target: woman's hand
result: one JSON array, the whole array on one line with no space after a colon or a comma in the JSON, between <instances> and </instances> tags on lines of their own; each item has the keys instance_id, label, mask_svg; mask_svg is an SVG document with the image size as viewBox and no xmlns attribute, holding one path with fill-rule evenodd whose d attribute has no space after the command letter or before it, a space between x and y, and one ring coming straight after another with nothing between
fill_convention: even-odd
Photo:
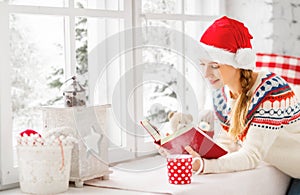
<instances>
[{"instance_id":1,"label":"woman's hand","mask_svg":"<svg viewBox=\"0 0 300 195\"><path fill-rule=\"evenodd\" d=\"M195 172L199 171L199 173L203 172L204 166L203 167L204 163L203 165L204 162L200 155L189 146L186 146L185 149L191 156L192 154L193 159L195 157L197 157L201 159L202 167L199 160L197 160L193 163L192 167ZM203 170L199 170L200 167Z\"/></svg>"},{"instance_id":2,"label":"woman's hand","mask_svg":"<svg viewBox=\"0 0 300 195\"><path fill-rule=\"evenodd\" d=\"M164 157L166 157L170 154L169 153L167 150L160 146L156 146L159 154Z\"/></svg>"}]
</instances>

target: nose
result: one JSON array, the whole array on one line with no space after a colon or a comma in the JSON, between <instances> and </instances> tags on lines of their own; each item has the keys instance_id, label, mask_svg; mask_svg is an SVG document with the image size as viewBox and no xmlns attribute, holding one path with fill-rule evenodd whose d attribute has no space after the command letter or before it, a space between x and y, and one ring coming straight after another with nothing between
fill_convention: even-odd
<instances>
[{"instance_id":1,"label":"nose","mask_svg":"<svg viewBox=\"0 0 300 195\"><path fill-rule=\"evenodd\" d=\"M210 69L209 65L205 65L204 70L204 74L205 78L209 78L213 73L211 67Z\"/></svg>"}]
</instances>

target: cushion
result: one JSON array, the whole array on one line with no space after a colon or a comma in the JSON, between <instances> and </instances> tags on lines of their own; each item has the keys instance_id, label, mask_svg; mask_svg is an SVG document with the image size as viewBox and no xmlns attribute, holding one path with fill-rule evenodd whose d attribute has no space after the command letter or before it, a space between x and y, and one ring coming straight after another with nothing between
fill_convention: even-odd
<instances>
[{"instance_id":1,"label":"cushion","mask_svg":"<svg viewBox=\"0 0 300 195\"><path fill-rule=\"evenodd\" d=\"M257 69L261 70L265 70L276 73L277 74L284 78L288 83L295 85L300 85L300 58L292 56L275 54L257 53L256 56L257 57L256 64Z\"/></svg>"}]
</instances>

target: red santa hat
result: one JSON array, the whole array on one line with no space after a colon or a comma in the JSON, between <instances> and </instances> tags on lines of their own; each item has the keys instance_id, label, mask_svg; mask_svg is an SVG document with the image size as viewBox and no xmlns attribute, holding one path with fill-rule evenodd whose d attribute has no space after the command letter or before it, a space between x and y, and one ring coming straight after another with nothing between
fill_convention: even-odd
<instances>
[{"instance_id":1,"label":"red santa hat","mask_svg":"<svg viewBox=\"0 0 300 195\"><path fill-rule=\"evenodd\" d=\"M218 19L205 31L200 40L201 44L208 53L212 60L219 63L230 65L236 68L253 70L255 67L255 61L256 57L255 53L252 49L252 46L250 40L253 38L244 24L236 20L224 16L224 17Z\"/></svg>"}]
</instances>

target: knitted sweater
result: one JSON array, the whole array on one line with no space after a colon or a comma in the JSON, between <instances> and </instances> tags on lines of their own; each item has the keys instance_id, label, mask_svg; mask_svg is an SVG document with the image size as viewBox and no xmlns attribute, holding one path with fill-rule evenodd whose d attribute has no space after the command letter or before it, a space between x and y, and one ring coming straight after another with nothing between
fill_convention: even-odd
<instances>
[{"instance_id":1,"label":"knitted sweater","mask_svg":"<svg viewBox=\"0 0 300 195\"><path fill-rule=\"evenodd\" d=\"M242 147L238 150L227 154L217 159L204 159L204 173L215 173L237 171L255 168L261 160L266 162L276 167L285 173L295 178L300 178L300 104L296 99L295 95L286 81L273 73L267 72L260 72L256 81L251 90L252 98L246 118L246 128L240 138ZM224 130L228 130L229 124L229 114L232 107L235 102L226 95L223 89L214 92L214 105L217 116Z\"/></svg>"}]
</instances>

